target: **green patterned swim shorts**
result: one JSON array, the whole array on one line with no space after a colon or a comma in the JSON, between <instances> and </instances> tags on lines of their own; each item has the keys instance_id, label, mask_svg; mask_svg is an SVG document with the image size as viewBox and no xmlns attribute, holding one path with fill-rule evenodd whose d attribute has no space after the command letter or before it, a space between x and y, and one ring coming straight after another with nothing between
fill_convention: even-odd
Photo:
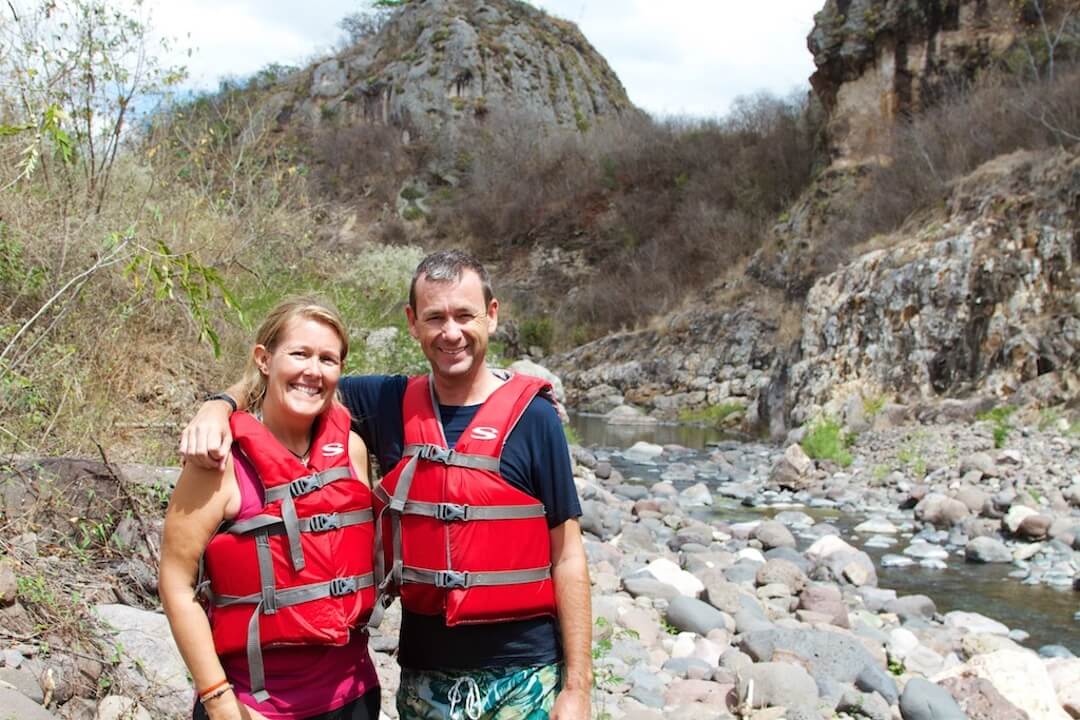
<instances>
[{"instance_id":1,"label":"green patterned swim shorts","mask_svg":"<svg viewBox=\"0 0 1080 720\"><path fill-rule=\"evenodd\" d=\"M397 708L400 720L547 720L561 686L560 665L552 664L547 666L459 672L419 671L402 670L400 686L397 695Z\"/></svg>"}]
</instances>

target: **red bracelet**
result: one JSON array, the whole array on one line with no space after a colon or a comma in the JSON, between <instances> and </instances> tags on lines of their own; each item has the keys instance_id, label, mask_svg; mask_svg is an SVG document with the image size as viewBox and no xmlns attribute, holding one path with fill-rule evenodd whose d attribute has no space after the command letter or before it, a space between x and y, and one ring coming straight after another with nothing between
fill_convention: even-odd
<instances>
[{"instance_id":1,"label":"red bracelet","mask_svg":"<svg viewBox=\"0 0 1080 720\"><path fill-rule=\"evenodd\" d=\"M225 685L220 687L207 695L200 696L200 701L204 706L208 703L222 696L226 693L233 689L231 683L226 683Z\"/></svg>"},{"instance_id":2,"label":"red bracelet","mask_svg":"<svg viewBox=\"0 0 1080 720\"><path fill-rule=\"evenodd\" d=\"M211 693L216 690L227 684L228 682L227 678L223 678L223 679L207 688L202 690L197 693L200 698Z\"/></svg>"}]
</instances>

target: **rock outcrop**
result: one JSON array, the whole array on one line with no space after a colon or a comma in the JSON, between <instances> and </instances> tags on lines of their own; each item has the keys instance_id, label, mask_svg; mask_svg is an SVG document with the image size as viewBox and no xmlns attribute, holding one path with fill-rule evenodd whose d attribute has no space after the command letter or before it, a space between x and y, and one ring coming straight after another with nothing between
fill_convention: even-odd
<instances>
[{"instance_id":1,"label":"rock outcrop","mask_svg":"<svg viewBox=\"0 0 1080 720\"><path fill-rule=\"evenodd\" d=\"M807 41L817 67L810 84L830 115L828 133L833 152L839 159L855 161L865 159L882 133L887 132L897 117L924 109L951 86L969 79L1014 48L1019 37L1033 30L1036 19L1009 0L829 0L815 18L815 26ZM1046 3L1048 13L1057 10Z\"/></svg>"},{"instance_id":2,"label":"rock outcrop","mask_svg":"<svg viewBox=\"0 0 1080 720\"><path fill-rule=\"evenodd\" d=\"M885 249L868 252L836 272L819 280L808 293L803 320L801 360L792 367L787 397L794 422L808 421L830 398L844 397L848 386L926 398L984 392L1004 398L1016 394L1026 382L1042 402L1064 399L1062 390L1075 395L1080 357L1080 263L1080 156L1065 151L1048 154L1015 153L988 163L954 186L942 215L929 223L916 237L898 238Z\"/></svg>"},{"instance_id":3,"label":"rock outcrop","mask_svg":"<svg viewBox=\"0 0 1080 720\"><path fill-rule=\"evenodd\" d=\"M618 77L574 25L517 0L414 0L395 13L378 33L312 68L290 75L264 102L260 119L275 118L279 124L298 121L313 126L329 123L345 125L367 122L397 125L424 136L496 112L527 116L541 124L586 130L598 119L635 111Z\"/></svg>"}]
</instances>

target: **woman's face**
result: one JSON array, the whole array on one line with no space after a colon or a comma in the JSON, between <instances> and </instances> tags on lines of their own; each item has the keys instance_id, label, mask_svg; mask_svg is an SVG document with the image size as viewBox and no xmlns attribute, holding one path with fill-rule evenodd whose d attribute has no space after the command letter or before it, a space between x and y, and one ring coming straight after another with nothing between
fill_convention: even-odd
<instances>
[{"instance_id":1,"label":"woman's face","mask_svg":"<svg viewBox=\"0 0 1080 720\"><path fill-rule=\"evenodd\" d=\"M314 418L326 409L334 396L342 370L342 341L332 327L314 319L298 317L289 321L281 335L275 349L271 352L265 346L256 345L255 361L268 382L264 406L271 404L289 413Z\"/></svg>"}]
</instances>

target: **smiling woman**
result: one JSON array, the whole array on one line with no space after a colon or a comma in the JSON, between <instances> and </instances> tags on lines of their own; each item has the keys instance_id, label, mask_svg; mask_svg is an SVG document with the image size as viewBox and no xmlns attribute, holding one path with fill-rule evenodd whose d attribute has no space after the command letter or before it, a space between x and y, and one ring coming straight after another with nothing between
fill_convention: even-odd
<instances>
[{"instance_id":1,"label":"smiling woman","mask_svg":"<svg viewBox=\"0 0 1080 720\"><path fill-rule=\"evenodd\" d=\"M346 330L337 312L310 298L293 298L277 305L259 328L244 381L243 398L250 411L233 413L229 425L236 442L223 467L208 469L187 463L179 479L166 515L158 592L198 693L193 719L358 720L378 717L379 687L362 629L376 603L372 563L373 529L366 446L350 429L350 414L334 400L348 348Z\"/></svg>"}]
</instances>

